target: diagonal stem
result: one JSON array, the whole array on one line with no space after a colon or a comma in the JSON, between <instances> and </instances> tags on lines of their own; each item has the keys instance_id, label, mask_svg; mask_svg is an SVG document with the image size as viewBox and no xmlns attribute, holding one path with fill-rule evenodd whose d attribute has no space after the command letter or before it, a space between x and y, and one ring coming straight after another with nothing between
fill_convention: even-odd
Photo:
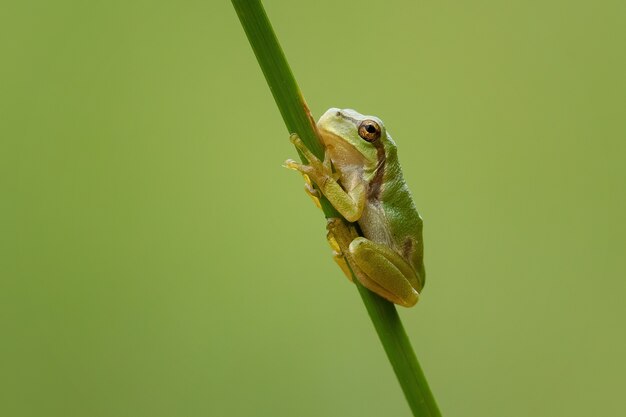
<instances>
[{"instance_id":1,"label":"diagonal stem","mask_svg":"<svg viewBox=\"0 0 626 417\"><path fill-rule=\"evenodd\" d=\"M311 151L319 158L323 158L323 148L317 134L314 121L295 80L260 0L231 0L280 111L289 133L296 132ZM357 279L353 279L381 341L414 416L419 417L425 416L436 417L441 415L402 324L394 305L363 287ZM322 208L327 218L340 216L325 198L321 198Z\"/></svg>"}]
</instances>

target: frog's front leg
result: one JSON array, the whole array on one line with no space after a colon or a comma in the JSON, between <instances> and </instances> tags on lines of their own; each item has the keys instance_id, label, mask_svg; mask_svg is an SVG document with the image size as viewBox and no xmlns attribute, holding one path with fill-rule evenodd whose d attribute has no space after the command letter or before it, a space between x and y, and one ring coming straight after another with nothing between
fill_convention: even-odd
<instances>
[{"instance_id":1,"label":"frog's front leg","mask_svg":"<svg viewBox=\"0 0 626 417\"><path fill-rule=\"evenodd\" d=\"M330 157L326 156L323 162L318 159L304 144L297 134L291 134L290 140L302 153L308 161L308 165L298 163L292 160L288 160L284 163L286 167L300 172L305 175L313 181L330 202L345 219L351 222L357 221L361 216L365 205L366 195L365 185L362 183L348 192L342 188L338 181L338 175L332 172Z\"/></svg>"},{"instance_id":2,"label":"frog's front leg","mask_svg":"<svg viewBox=\"0 0 626 417\"><path fill-rule=\"evenodd\" d=\"M357 235L353 228L339 219L329 219L327 227L330 235L336 243L354 274L365 287L392 302L407 307L411 307L417 303L422 286L416 273L409 263L398 254L385 246ZM337 252L334 258L337 262Z\"/></svg>"}]
</instances>

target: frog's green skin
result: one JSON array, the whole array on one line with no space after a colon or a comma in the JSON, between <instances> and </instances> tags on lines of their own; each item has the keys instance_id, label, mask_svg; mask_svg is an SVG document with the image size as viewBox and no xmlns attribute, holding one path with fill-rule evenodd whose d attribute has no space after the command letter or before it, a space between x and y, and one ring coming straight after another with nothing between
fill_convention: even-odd
<instances>
[{"instance_id":1,"label":"frog's green skin","mask_svg":"<svg viewBox=\"0 0 626 417\"><path fill-rule=\"evenodd\" d=\"M397 156L396 144L388 134L381 120L372 116L364 116L353 110L331 108L318 120L317 127L324 144L326 153L324 161L320 161L310 152L296 135L291 135L291 140L309 161L307 166L288 159L285 166L299 171L312 180L345 219L358 224L362 237L359 236L355 227L337 219L330 219L328 226L330 243L335 250L335 258L349 276L347 264L364 286L393 302L407 307L416 304L425 281L423 257L422 222L403 177Z\"/></svg>"}]
</instances>

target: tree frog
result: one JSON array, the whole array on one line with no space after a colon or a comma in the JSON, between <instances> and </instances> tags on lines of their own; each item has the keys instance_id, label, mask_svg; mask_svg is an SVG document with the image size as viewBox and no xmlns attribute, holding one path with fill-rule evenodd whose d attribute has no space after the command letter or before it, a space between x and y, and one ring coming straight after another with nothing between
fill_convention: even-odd
<instances>
[{"instance_id":1,"label":"tree frog","mask_svg":"<svg viewBox=\"0 0 626 417\"><path fill-rule=\"evenodd\" d=\"M353 274L365 287L392 302L406 307L415 306L425 282L425 272L423 260L422 220L417 210L410 192L404 180L398 159L396 145L378 117L361 115L355 110L331 108L319 120L316 125L325 149L324 161L320 161L304 144L296 134L291 135L290 140L305 157L309 164L301 164L293 160L286 160L285 167L302 172L307 183L306 189L313 198L320 194L312 185L311 181L346 220L335 218L328 219L327 238L334 252L334 258L350 280Z\"/></svg>"}]
</instances>

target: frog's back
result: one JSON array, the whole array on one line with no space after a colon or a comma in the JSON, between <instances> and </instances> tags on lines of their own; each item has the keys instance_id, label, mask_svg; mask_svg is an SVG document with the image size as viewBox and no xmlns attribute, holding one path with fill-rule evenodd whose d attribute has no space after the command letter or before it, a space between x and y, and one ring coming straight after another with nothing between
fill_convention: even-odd
<instances>
[{"instance_id":1,"label":"frog's back","mask_svg":"<svg viewBox=\"0 0 626 417\"><path fill-rule=\"evenodd\" d=\"M378 167L385 173L379 178L375 175L370 183L368 197L362 217L358 222L365 237L373 241L390 247L410 263L420 275L424 277L423 256L422 221L418 212L409 189L404 180L400 166L397 160L395 145L392 141L390 146L385 146L385 161Z\"/></svg>"}]
</instances>

